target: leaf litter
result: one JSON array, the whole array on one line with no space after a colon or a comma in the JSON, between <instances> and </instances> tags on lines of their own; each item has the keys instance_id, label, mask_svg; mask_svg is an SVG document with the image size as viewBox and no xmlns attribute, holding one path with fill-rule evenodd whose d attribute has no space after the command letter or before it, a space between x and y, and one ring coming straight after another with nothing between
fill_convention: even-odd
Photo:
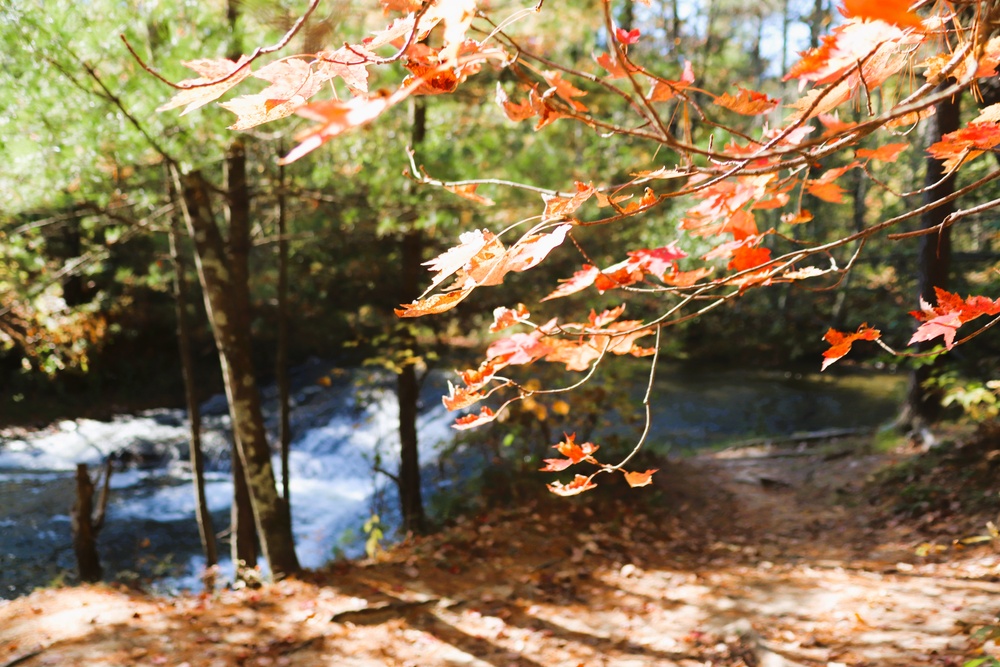
<instances>
[{"instance_id":1,"label":"leaf litter","mask_svg":"<svg viewBox=\"0 0 1000 667\"><path fill-rule=\"evenodd\" d=\"M970 632L995 620L1000 560L990 547L917 549L929 540L947 545L982 518L965 513L948 529L891 511L871 492L871 472L906 459L911 453L870 454L858 439L810 445L735 448L690 459L655 461L661 469L646 488L629 491L624 481L569 500L548 496L463 517L434 536L410 538L373 561L344 562L257 589L160 597L113 586L85 586L43 590L0 605L0 664L39 665L369 665L620 665L790 667L957 665L986 655Z\"/></svg>"}]
</instances>

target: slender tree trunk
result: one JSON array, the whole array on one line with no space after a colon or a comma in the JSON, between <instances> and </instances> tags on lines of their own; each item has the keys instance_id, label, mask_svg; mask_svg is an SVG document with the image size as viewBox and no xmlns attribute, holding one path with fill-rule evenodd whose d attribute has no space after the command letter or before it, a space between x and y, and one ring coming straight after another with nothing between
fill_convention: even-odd
<instances>
[{"instance_id":1,"label":"slender tree trunk","mask_svg":"<svg viewBox=\"0 0 1000 667\"><path fill-rule=\"evenodd\" d=\"M205 494L204 472L205 466L204 455L201 444L201 418L195 388L195 373L190 333L191 327L187 310L190 299L186 276L187 265L180 251L180 215L172 214L169 236L170 251L175 270L174 289L179 354L190 428L189 446L194 486L196 517L201 541L206 560L206 569L216 565L218 560L214 529ZM177 200L177 194L168 173L168 187L172 201Z\"/></svg>"},{"instance_id":2,"label":"slender tree trunk","mask_svg":"<svg viewBox=\"0 0 1000 667\"><path fill-rule=\"evenodd\" d=\"M951 258L951 242L950 227L945 227L937 233L921 236L919 241L918 272L918 291L920 300L936 305L935 287L948 288ZM911 372L906 402L898 422L904 430L914 430L936 421L940 417L941 407L939 393L926 387L926 382L936 369L937 363L920 365ZM941 101L936 107L936 113L927 121L925 142L929 145L940 140L943 135L960 128L960 102L958 96ZM932 203L954 193L955 172L945 177L943 162L929 156L926 160L925 185L928 189L923 198L924 205ZM950 202L927 211L920 217L920 228L929 229L942 223L955 209L954 204ZM925 341L918 346L922 350L930 349L933 345Z\"/></svg>"},{"instance_id":3,"label":"slender tree trunk","mask_svg":"<svg viewBox=\"0 0 1000 667\"><path fill-rule=\"evenodd\" d=\"M250 216L249 192L246 174L246 158L245 145L238 138L230 146L226 156L225 171L227 189L226 212L229 233L228 260L234 285L249 286ZM257 536L246 475L241 458L238 453L239 430L235 427L235 416L231 408L234 447L232 457L232 465L234 481L234 497L231 513L231 554L238 571L240 566L252 568L257 564ZM248 293L245 303L235 304L234 310L239 319L238 325L241 330L250 332L250 307ZM240 300L243 289L231 296L235 300Z\"/></svg>"},{"instance_id":4,"label":"slender tree trunk","mask_svg":"<svg viewBox=\"0 0 1000 667\"><path fill-rule=\"evenodd\" d=\"M290 417L290 391L288 371L289 333L288 292L288 242L286 236L285 197L285 170L283 164L279 169L277 209L278 261L278 282L277 291L278 309L276 365L279 411L279 437L281 457L282 493L287 511L291 512L290 493L290 468L289 464L291 440ZM280 153L285 152L279 148Z\"/></svg>"},{"instance_id":5,"label":"slender tree trunk","mask_svg":"<svg viewBox=\"0 0 1000 667\"><path fill-rule=\"evenodd\" d=\"M404 526L404 530L420 533L426 531L426 521L422 503L417 426L419 387L415 366L411 363L406 363L397 376L397 395L399 411L400 461L398 482ZM413 227L403 236L401 251L402 292L400 296L400 303L409 303L418 296L421 275L422 247L422 232ZM411 102L412 126L411 142L416 150L423 143L426 133L426 107L424 101L418 98ZM408 334L402 343L413 349L417 342Z\"/></svg>"},{"instance_id":6,"label":"slender tree trunk","mask_svg":"<svg viewBox=\"0 0 1000 667\"><path fill-rule=\"evenodd\" d=\"M198 171L183 176L180 189L183 194L185 220L195 245L198 272L223 371L240 461L244 466L255 524L259 534L263 553L276 578L300 570L294 548L292 532L284 502L277 492L256 380L253 373L249 329L245 324L248 320L249 292L247 283L237 283L218 228L212 215L207 185Z\"/></svg>"}]
</instances>

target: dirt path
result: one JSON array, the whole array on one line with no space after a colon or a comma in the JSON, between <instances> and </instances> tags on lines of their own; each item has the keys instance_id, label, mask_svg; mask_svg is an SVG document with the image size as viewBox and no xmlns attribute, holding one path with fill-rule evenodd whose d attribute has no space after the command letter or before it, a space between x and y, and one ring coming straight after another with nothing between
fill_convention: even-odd
<instances>
[{"instance_id":1,"label":"dirt path","mask_svg":"<svg viewBox=\"0 0 1000 667\"><path fill-rule=\"evenodd\" d=\"M374 564L345 564L261 589L164 599L102 586L40 591L0 607L0 667L52 665L311 665L640 666L746 665L751 667L960 665L981 653L968 628L993 621L1000 606L1000 559L987 547L923 558L914 555L921 538L905 523L881 521L874 508L860 501L863 481L886 457L847 455L829 447L820 454L795 450L740 450L669 465L658 477L653 500L604 486L577 499L548 499L464 521L440 534L407 543Z\"/></svg>"}]
</instances>

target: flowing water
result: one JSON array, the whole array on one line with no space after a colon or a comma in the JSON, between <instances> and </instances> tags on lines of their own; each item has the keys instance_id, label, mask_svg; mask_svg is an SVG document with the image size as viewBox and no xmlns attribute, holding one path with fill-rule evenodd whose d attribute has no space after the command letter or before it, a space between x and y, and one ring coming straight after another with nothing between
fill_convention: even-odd
<instances>
[{"instance_id":1,"label":"flowing water","mask_svg":"<svg viewBox=\"0 0 1000 667\"><path fill-rule=\"evenodd\" d=\"M73 470L78 462L90 463L94 473L105 456L114 456L124 470L114 472L107 519L98 541L106 575L141 583L156 581L161 588L194 587L203 564L194 518L194 501L186 452L188 432L182 410L158 410L102 422L84 419L62 422L28 437L0 439L0 598L16 597L74 571L69 514L74 492ZM325 364L315 362L298 370L290 464L291 495L297 551L304 567L318 567L337 555L356 556L363 552L362 524L374 512L380 514L389 534L398 521L395 488L373 468L393 469L398 449L396 398L387 377L359 371L343 371L331 377ZM830 376L783 374L730 370L712 372L668 367L657 379L650 444L662 452L672 448L693 448L756 435L762 436L845 427L874 427L892 417L901 395L902 379L889 374ZM228 419L223 398L217 397L206 404L204 443L208 458L206 493L217 531L227 527L230 500ZM426 494L451 482L445 467L436 463L442 446L452 441L452 417L440 405L444 375L432 374L423 389L419 429ZM222 562L222 572L231 571L231 563ZM268 425L275 428L273 413Z\"/></svg>"}]
</instances>

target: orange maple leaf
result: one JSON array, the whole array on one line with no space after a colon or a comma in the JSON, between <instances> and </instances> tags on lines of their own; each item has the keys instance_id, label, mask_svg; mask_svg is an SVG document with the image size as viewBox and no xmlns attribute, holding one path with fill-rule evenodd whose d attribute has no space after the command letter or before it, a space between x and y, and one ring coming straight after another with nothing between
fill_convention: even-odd
<instances>
[{"instance_id":1,"label":"orange maple leaf","mask_svg":"<svg viewBox=\"0 0 1000 667\"><path fill-rule=\"evenodd\" d=\"M728 268L740 271L751 269L766 263L771 260L771 250L765 247L753 247L744 244L734 250Z\"/></svg>"},{"instance_id":2,"label":"orange maple leaf","mask_svg":"<svg viewBox=\"0 0 1000 667\"><path fill-rule=\"evenodd\" d=\"M433 295L427 298L415 301L409 304L403 304L394 310L395 314L401 318L410 318L445 312L453 308L471 293L472 289L465 289Z\"/></svg>"},{"instance_id":3,"label":"orange maple leaf","mask_svg":"<svg viewBox=\"0 0 1000 667\"><path fill-rule=\"evenodd\" d=\"M593 476L576 475L573 481L565 485L559 482L555 482L547 485L548 490L557 495L566 497L580 494L597 486L592 480Z\"/></svg>"},{"instance_id":4,"label":"orange maple leaf","mask_svg":"<svg viewBox=\"0 0 1000 667\"><path fill-rule=\"evenodd\" d=\"M880 331L869 327L866 323L861 325L855 333L847 334L831 329L825 334L823 340L830 344L830 348L823 353L824 361L820 370L824 370L849 352L853 343L858 340L876 341L880 338Z\"/></svg>"},{"instance_id":5,"label":"orange maple leaf","mask_svg":"<svg viewBox=\"0 0 1000 667\"><path fill-rule=\"evenodd\" d=\"M459 418L453 423L452 428L459 430L466 430L493 421L497 416L488 406L482 406L478 414L470 414Z\"/></svg>"},{"instance_id":6,"label":"orange maple leaf","mask_svg":"<svg viewBox=\"0 0 1000 667\"><path fill-rule=\"evenodd\" d=\"M855 152L857 157L888 162L895 162L899 155L911 145L907 143L890 143L882 146L876 149L859 149Z\"/></svg>"},{"instance_id":7,"label":"orange maple leaf","mask_svg":"<svg viewBox=\"0 0 1000 667\"><path fill-rule=\"evenodd\" d=\"M844 0L844 5L842 13L845 17L872 20L879 20L905 28L911 28L922 29L923 25L920 16L909 9L915 3L911 0Z\"/></svg>"},{"instance_id":8,"label":"orange maple leaf","mask_svg":"<svg viewBox=\"0 0 1000 667\"><path fill-rule=\"evenodd\" d=\"M736 97L726 93L715 98L714 103L742 115L759 115L769 112L779 104L779 100L771 98L762 93L744 88L740 86Z\"/></svg>"},{"instance_id":9,"label":"orange maple leaf","mask_svg":"<svg viewBox=\"0 0 1000 667\"><path fill-rule=\"evenodd\" d=\"M946 171L952 171L965 162L1000 144L1000 123L994 122L972 122L965 127L950 133L945 134L942 140L931 145L927 150L929 154L936 158L944 161L944 167Z\"/></svg>"},{"instance_id":10,"label":"orange maple leaf","mask_svg":"<svg viewBox=\"0 0 1000 667\"><path fill-rule=\"evenodd\" d=\"M576 434L564 434L564 440L552 446L564 456L571 460L573 464L592 459L592 454L599 449L599 446L589 442L584 443L579 445L575 442Z\"/></svg>"},{"instance_id":11,"label":"orange maple leaf","mask_svg":"<svg viewBox=\"0 0 1000 667\"><path fill-rule=\"evenodd\" d=\"M832 203L842 203L845 190L840 186L835 183L829 182L824 182L817 180L807 182L806 189L808 193L824 201Z\"/></svg>"},{"instance_id":12,"label":"orange maple leaf","mask_svg":"<svg viewBox=\"0 0 1000 667\"><path fill-rule=\"evenodd\" d=\"M657 469L649 469L642 473L634 472L622 471L629 486L633 488L646 486L652 483L652 475L659 470Z\"/></svg>"},{"instance_id":13,"label":"orange maple leaf","mask_svg":"<svg viewBox=\"0 0 1000 667\"><path fill-rule=\"evenodd\" d=\"M658 79L646 98L651 101L667 101L675 97L677 93L686 89L695 81L692 64L689 60L685 62L680 79L675 81L674 80Z\"/></svg>"},{"instance_id":14,"label":"orange maple leaf","mask_svg":"<svg viewBox=\"0 0 1000 667\"><path fill-rule=\"evenodd\" d=\"M486 398L486 396L476 391L471 391L463 387L459 387L452 385L449 381L449 395L441 397L443 404L447 410L452 411L459 410L474 404Z\"/></svg>"}]
</instances>

